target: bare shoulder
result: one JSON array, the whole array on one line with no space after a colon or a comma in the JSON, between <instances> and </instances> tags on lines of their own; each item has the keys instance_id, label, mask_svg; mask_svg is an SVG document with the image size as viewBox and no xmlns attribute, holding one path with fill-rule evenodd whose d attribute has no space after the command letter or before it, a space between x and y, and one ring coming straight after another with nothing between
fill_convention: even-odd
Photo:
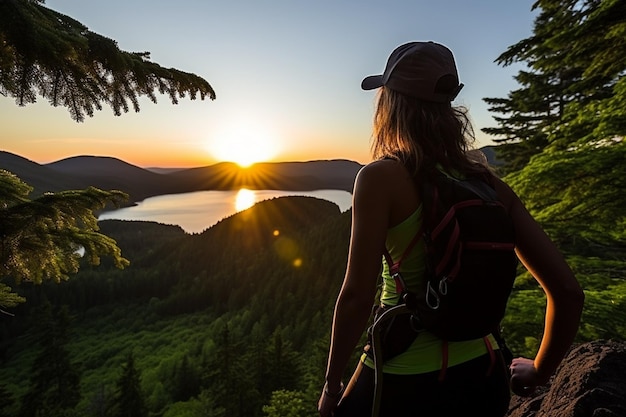
<instances>
[{"instance_id":1,"label":"bare shoulder","mask_svg":"<svg viewBox=\"0 0 626 417\"><path fill-rule=\"evenodd\" d=\"M413 179L408 171L401 163L388 159L374 161L363 167L359 173L355 185L355 199L372 204L384 202L387 206L387 218L389 226L394 226L405 219L416 210L419 204L419 199Z\"/></svg>"},{"instance_id":2,"label":"bare shoulder","mask_svg":"<svg viewBox=\"0 0 626 417\"><path fill-rule=\"evenodd\" d=\"M377 176L392 175L401 173L406 171L402 165L398 162L394 160L388 159L383 159L379 160L376 160L369 163L362 167L358 175Z\"/></svg>"},{"instance_id":3,"label":"bare shoulder","mask_svg":"<svg viewBox=\"0 0 626 417\"><path fill-rule=\"evenodd\" d=\"M517 195L511 188L511 187L498 177L494 177L494 183L496 192L500 200L505 206L510 213L515 206L519 203L521 203Z\"/></svg>"},{"instance_id":4,"label":"bare shoulder","mask_svg":"<svg viewBox=\"0 0 626 417\"><path fill-rule=\"evenodd\" d=\"M386 188L392 184L398 183L402 178L406 178L408 174L406 170L399 162L388 159L379 160L373 161L361 168L357 175L357 185L369 185L378 186Z\"/></svg>"}]
</instances>

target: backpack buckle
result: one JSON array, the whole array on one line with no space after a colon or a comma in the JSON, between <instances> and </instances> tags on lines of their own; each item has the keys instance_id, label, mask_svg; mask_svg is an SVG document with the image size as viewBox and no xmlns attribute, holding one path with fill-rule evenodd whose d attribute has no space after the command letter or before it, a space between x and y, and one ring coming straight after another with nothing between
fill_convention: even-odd
<instances>
[{"instance_id":1,"label":"backpack buckle","mask_svg":"<svg viewBox=\"0 0 626 417\"><path fill-rule=\"evenodd\" d=\"M397 294L401 294L405 292L406 288L406 284L399 271L398 272L394 272L391 276L394 280L396 285L396 292Z\"/></svg>"}]
</instances>

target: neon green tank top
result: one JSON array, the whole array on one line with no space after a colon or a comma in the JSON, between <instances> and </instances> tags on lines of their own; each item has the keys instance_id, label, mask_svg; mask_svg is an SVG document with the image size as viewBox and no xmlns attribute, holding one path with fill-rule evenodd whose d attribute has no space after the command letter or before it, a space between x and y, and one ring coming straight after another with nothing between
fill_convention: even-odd
<instances>
[{"instance_id":1,"label":"neon green tank top","mask_svg":"<svg viewBox=\"0 0 626 417\"><path fill-rule=\"evenodd\" d=\"M420 374L440 370L442 365L442 349L443 341L429 332L424 331L420 333L411 346L403 353L384 363L383 372L393 374ZM394 262L399 259L421 226L422 218L422 205L417 210L402 222L388 230L386 241L387 248ZM400 271L408 289L414 291L421 283L425 265L425 253L424 242L421 240L402 261ZM483 338L474 340L455 342L448 342L448 367L465 362L489 352ZM399 297L395 288L395 282L389 273L389 267L383 259L383 269L382 273L383 283L380 299L381 304L393 306L397 304ZM373 360L364 354L362 358L365 365L374 368ZM498 345L493 336L489 335L492 348L497 349Z\"/></svg>"}]
</instances>

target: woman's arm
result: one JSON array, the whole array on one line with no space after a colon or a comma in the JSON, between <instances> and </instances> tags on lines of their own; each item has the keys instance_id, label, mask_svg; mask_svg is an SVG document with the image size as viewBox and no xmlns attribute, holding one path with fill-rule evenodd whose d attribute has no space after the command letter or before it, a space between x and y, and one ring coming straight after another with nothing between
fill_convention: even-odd
<instances>
[{"instance_id":1,"label":"woman's arm","mask_svg":"<svg viewBox=\"0 0 626 417\"><path fill-rule=\"evenodd\" d=\"M534 276L545 292L547 299L543 336L535 360L516 358L511 365L512 376L511 380L514 391L521 395L528 395L539 385L545 384L556 370L574 341L579 325L584 302L584 293L562 254L541 227L530 214L517 196L508 186L500 182L496 188L507 206L515 225L516 235L516 250L520 260L530 273Z\"/></svg>"},{"instance_id":2,"label":"woman's arm","mask_svg":"<svg viewBox=\"0 0 626 417\"><path fill-rule=\"evenodd\" d=\"M364 167L359 173L356 179L353 196L351 236L347 267L342 287L335 306L330 348L326 374L326 384L317 406L321 416L330 416L340 398L332 395L341 391L342 387L341 380L350 358L367 325L374 300L388 225L390 204L385 185L380 172L380 165L375 164Z\"/></svg>"}]
</instances>

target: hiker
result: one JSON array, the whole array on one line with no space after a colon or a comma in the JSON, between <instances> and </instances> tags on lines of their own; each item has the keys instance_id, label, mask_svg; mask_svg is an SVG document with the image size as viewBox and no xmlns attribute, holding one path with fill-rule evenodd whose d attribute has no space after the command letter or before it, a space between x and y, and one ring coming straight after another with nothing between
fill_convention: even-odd
<instances>
[{"instance_id":1,"label":"hiker","mask_svg":"<svg viewBox=\"0 0 626 417\"><path fill-rule=\"evenodd\" d=\"M371 148L373 161L362 168L356 178L353 194L351 238L346 272L340 293L336 301L325 383L318 404L320 417L369 416L451 416L461 415L504 416L508 409L511 393L528 396L536 387L547 383L572 344L579 325L584 297L582 290L559 250L529 213L513 190L491 172L480 152L469 149L474 137L467 109L453 106L452 102L463 86L460 82L452 53L446 46L432 42L410 42L395 49L389 58L383 75L367 76L361 84L363 90L378 89ZM418 191L423 168L429 164L454 177L482 176L492 184L514 227L514 254L535 278L547 295L544 334L535 359L514 358L509 368L502 358L497 340L492 334L470 340L446 341L427 331L421 331L407 349L382 364L382 390L379 403L374 407L376 375L371 355L363 353L349 382L341 382L351 357L369 324L381 274L384 282L379 297L382 306L396 306L399 298L384 255L387 247L394 259L401 255L422 223L422 200ZM400 270L407 287L417 288L425 273L424 242L417 242L404 259Z\"/></svg>"}]
</instances>

